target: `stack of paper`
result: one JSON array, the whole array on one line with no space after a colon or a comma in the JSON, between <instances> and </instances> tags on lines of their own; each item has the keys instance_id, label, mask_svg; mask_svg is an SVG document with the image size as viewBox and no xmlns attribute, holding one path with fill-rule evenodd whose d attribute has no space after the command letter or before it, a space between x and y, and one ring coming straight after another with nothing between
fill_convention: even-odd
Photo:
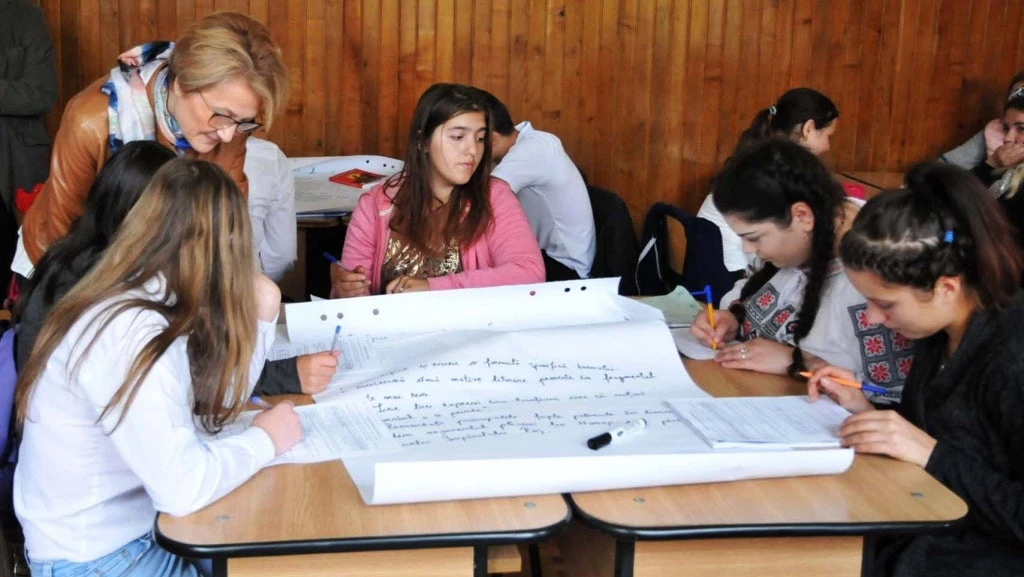
<instances>
[{"instance_id":1,"label":"stack of paper","mask_svg":"<svg viewBox=\"0 0 1024 577\"><path fill-rule=\"evenodd\" d=\"M652 297L641 297L637 300L649 306L656 308L662 312L669 327L688 327L699 313L706 308L693 297L685 287L679 286L670 293L665 295Z\"/></svg>"},{"instance_id":2,"label":"stack of paper","mask_svg":"<svg viewBox=\"0 0 1024 577\"><path fill-rule=\"evenodd\" d=\"M362 155L358 156L326 157L321 159L309 159L297 158L291 159L295 181L295 211L298 218L311 218L347 214L353 211L362 193L402 169L404 162L383 156ZM371 180L360 177L371 173L379 178ZM339 182L349 182L348 186Z\"/></svg>"},{"instance_id":3,"label":"stack of paper","mask_svg":"<svg viewBox=\"0 0 1024 577\"><path fill-rule=\"evenodd\" d=\"M668 401L685 422L714 449L727 448L762 449L840 447L837 430L850 413L824 396L814 403L806 396L750 397L701 399L677 399Z\"/></svg>"}]
</instances>

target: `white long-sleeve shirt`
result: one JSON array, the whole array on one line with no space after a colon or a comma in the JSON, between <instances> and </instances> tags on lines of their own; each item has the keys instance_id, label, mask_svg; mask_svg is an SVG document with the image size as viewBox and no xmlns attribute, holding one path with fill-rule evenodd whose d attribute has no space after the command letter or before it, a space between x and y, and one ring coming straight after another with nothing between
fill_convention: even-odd
<instances>
[{"instance_id":1,"label":"white long-sleeve shirt","mask_svg":"<svg viewBox=\"0 0 1024 577\"><path fill-rule=\"evenodd\" d=\"M122 382L131 364L146 343L168 324L157 312L135 308L115 316L101 332L90 350L86 351L102 322L109 300L90 309L75 323L52 354L30 400L14 483L14 507L24 530L26 547L33 560L65 560L84 563L110 553L151 530L156 511L185 516L231 492L274 458L274 447L267 433L255 426L236 436L216 439L206 436L191 415L191 381L185 336L174 341L145 378L118 428L112 429L122 411L116 410L97 423L100 414ZM274 324L260 321L256 348L250 366L249 393L273 341ZM119 301L129 296L155 299L164 289L156 278L141 289L112 299ZM78 374L70 372L80 362Z\"/></svg>"},{"instance_id":2,"label":"white long-sleeve shirt","mask_svg":"<svg viewBox=\"0 0 1024 577\"><path fill-rule=\"evenodd\" d=\"M294 208L295 185L294 178L289 161L277 145L271 142L250 136L247 142L247 150L244 167L249 186L248 209L252 225L254 252L265 274L276 282L280 281L288 269L292 267L297 257L297 223Z\"/></svg>"}]
</instances>

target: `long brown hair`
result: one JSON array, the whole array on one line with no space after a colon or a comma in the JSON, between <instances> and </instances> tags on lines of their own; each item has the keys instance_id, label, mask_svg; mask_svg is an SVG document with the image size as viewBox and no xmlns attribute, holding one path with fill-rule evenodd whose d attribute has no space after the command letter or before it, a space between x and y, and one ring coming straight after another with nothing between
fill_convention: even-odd
<instances>
[{"instance_id":1,"label":"long brown hair","mask_svg":"<svg viewBox=\"0 0 1024 577\"><path fill-rule=\"evenodd\" d=\"M206 431L215 432L237 415L247 398L250 358L255 346L257 323L255 311L255 270L249 218L243 198L231 178L213 163L183 158L170 161L159 170L125 220L103 257L48 315L17 386L16 401L19 427L25 419L31 395L51 356L73 326L95 307L102 307L85 328L96 331L83 350L75 343L68 375L73 383L82 363L101 334L115 317L141 309L156 312L165 318L168 325L149 339L132 362L122 383L102 411L99 421L120 410L115 427L120 424L146 377L177 337L186 337L192 384L193 407ZM155 278L162 278L165 289L159 300L125 293L139 290Z\"/></svg>"},{"instance_id":2,"label":"long brown hair","mask_svg":"<svg viewBox=\"0 0 1024 577\"><path fill-rule=\"evenodd\" d=\"M445 242L455 241L461 246L471 245L482 236L492 222L492 213L489 198L489 186L491 155L490 118L478 89L458 84L434 84L425 91L418 101L410 127L404 169L386 182L386 188L400 187L393 200L394 208L391 224L404 230L413 246L424 252L433 253L438 249L430 246L428 220L434 200L430 179L431 163L428 153L431 137L437 128L452 118L468 112L483 113L487 127L484 142L484 154L468 182L454 187L448 203L448 213L443 233Z\"/></svg>"}]
</instances>

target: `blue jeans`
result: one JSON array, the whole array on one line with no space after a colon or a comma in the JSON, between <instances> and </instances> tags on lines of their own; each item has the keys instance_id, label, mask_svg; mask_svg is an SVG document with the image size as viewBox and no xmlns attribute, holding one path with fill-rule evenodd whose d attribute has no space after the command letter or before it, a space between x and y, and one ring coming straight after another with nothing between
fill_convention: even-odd
<instances>
[{"instance_id":1,"label":"blue jeans","mask_svg":"<svg viewBox=\"0 0 1024 577\"><path fill-rule=\"evenodd\" d=\"M28 559L32 577L118 577L123 576L168 577L200 577L202 574L196 562L182 558L167 551L155 544L151 534L146 534L130 542L121 548L103 557L87 562L53 561L35 561Z\"/></svg>"}]
</instances>

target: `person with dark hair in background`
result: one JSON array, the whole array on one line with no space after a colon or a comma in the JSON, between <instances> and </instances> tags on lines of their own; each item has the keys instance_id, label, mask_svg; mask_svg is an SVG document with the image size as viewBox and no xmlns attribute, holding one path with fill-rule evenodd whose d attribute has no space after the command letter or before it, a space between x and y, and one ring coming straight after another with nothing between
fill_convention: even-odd
<instances>
[{"instance_id":1,"label":"person with dark hair in background","mask_svg":"<svg viewBox=\"0 0 1024 577\"><path fill-rule=\"evenodd\" d=\"M749 252L754 252L765 265L751 277L741 282L722 299L729 309L714 313L716 324L712 327L706 310L696 317L690 330L705 343L723 346L714 359L725 367L794 376L827 364L841 366L889 390L873 398L879 402L896 401L912 360L913 346L908 340L864 319L866 301L851 285L838 258L838 244L863 202L848 197L814 153L787 139L776 138L742 149L715 178L712 196L715 203ZM743 342L726 344L739 337Z\"/></svg>"},{"instance_id":2,"label":"person with dark hair in background","mask_svg":"<svg viewBox=\"0 0 1024 577\"><path fill-rule=\"evenodd\" d=\"M796 88L786 92L772 105L758 112L749 126L741 135L733 155L769 138L782 137L797 143L819 157L830 149L830 138L835 132L839 112L834 103L824 94L809 88ZM709 193L696 215L715 223L722 233L723 261L729 271L742 274L752 262L744 253L741 239L731 229L723 216L716 208Z\"/></svg>"},{"instance_id":3,"label":"person with dark hair in background","mask_svg":"<svg viewBox=\"0 0 1024 577\"><path fill-rule=\"evenodd\" d=\"M50 137L42 118L58 99L54 51L41 9L30 0L0 0L0 301L6 296L12 273L10 267L17 244L16 202L27 206L49 174Z\"/></svg>"},{"instance_id":4,"label":"person with dark hair in background","mask_svg":"<svg viewBox=\"0 0 1024 577\"><path fill-rule=\"evenodd\" d=\"M506 182L519 199L543 253L547 281L570 280L589 277L596 251L596 229L587 187L578 169L565 151L559 138L553 134L534 129L528 120L514 126L509 112L503 103L491 93L480 89L489 110L492 124L491 129L492 153L495 165L490 175Z\"/></svg>"},{"instance_id":5,"label":"person with dark hair in background","mask_svg":"<svg viewBox=\"0 0 1024 577\"><path fill-rule=\"evenodd\" d=\"M861 453L880 454L920 466L966 502L969 514L949 532L880 540L877 549L865 551L865 575L912 577L990 577L1020 575L1024 565L1024 441L1024 294L1018 286L1022 268L1022 256L1014 247L1009 224L996 203L969 174L958 168L933 162L918 166L907 174L905 188L878 194L862 208L841 243L840 252L850 283L867 298L867 319L920 341L898 410L878 410L856 389L840 386L832 378L851 378L849 371L833 367L819 368L807 384L813 399L823 392L853 413L838 430L843 444Z\"/></svg>"}]
</instances>

